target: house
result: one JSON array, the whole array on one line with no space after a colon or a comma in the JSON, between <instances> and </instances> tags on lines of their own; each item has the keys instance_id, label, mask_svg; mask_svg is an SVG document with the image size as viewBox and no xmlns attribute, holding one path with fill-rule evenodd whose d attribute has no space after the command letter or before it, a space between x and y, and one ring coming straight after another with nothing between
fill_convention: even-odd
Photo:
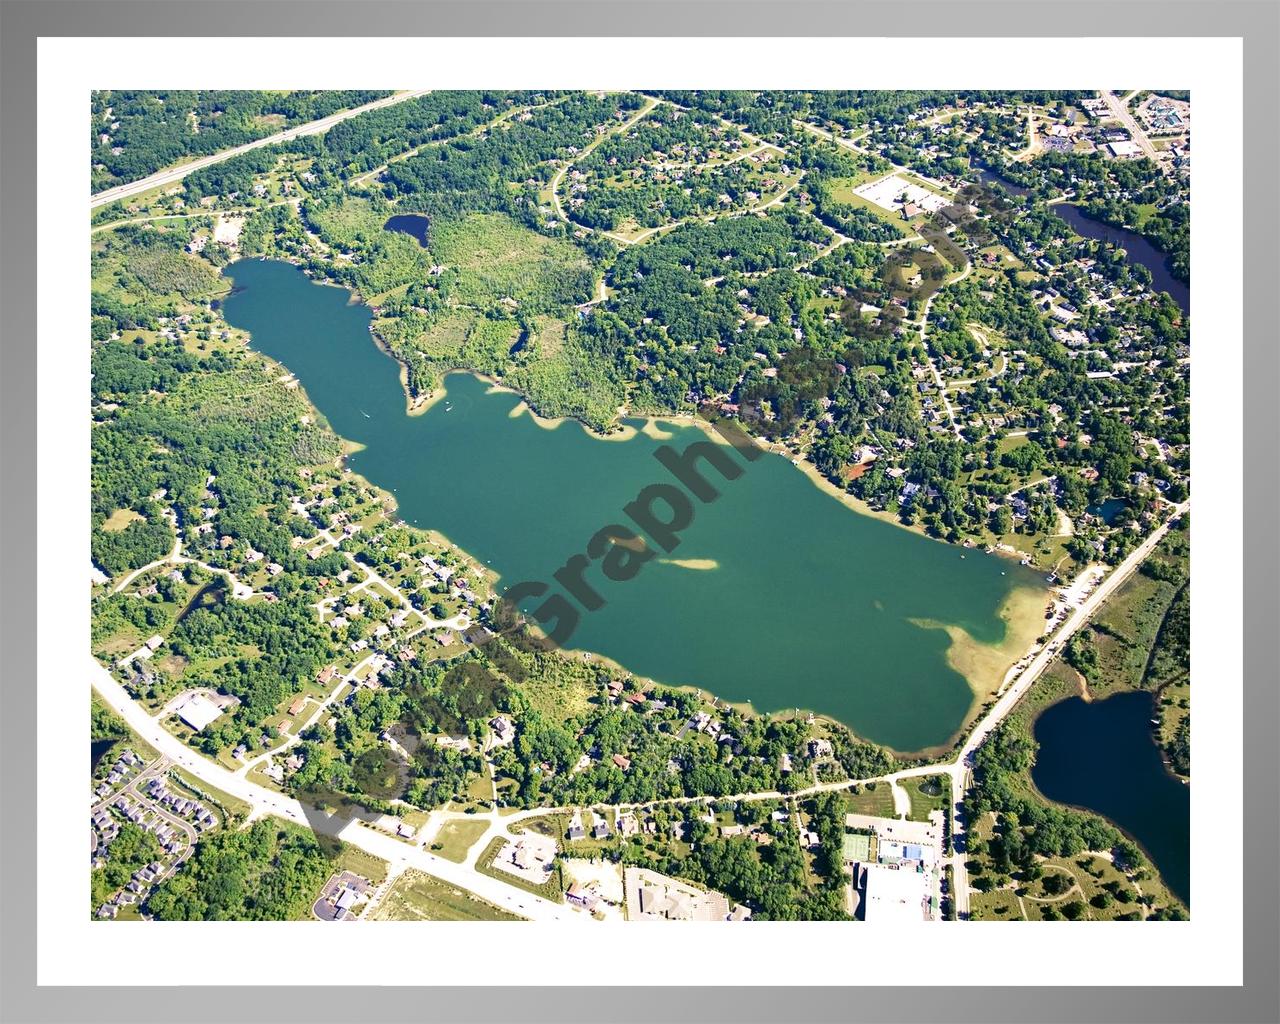
<instances>
[{"instance_id":1,"label":"house","mask_svg":"<svg viewBox=\"0 0 1280 1024\"><path fill-rule=\"evenodd\" d=\"M629 758L619 753L615 753L612 757L613 763L620 769L624 771L628 770L630 768L631 762Z\"/></svg>"},{"instance_id":2,"label":"house","mask_svg":"<svg viewBox=\"0 0 1280 1024\"><path fill-rule=\"evenodd\" d=\"M291 717L296 717L306 706L306 696L299 696L289 705L287 713Z\"/></svg>"},{"instance_id":3,"label":"house","mask_svg":"<svg viewBox=\"0 0 1280 1024\"><path fill-rule=\"evenodd\" d=\"M513 724L503 716L497 716L488 722L496 741L500 745L504 745L514 740L515 732Z\"/></svg>"},{"instance_id":4,"label":"house","mask_svg":"<svg viewBox=\"0 0 1280 1024\"><path fill-rule=\"evenodd\" d=\"M582 840L585 836L585 832L583 826L581 813L579 810L575 810L570 820L567 832L567 836L569 840Z\"/></svg>"},{"instance_id":5,"label":"house","mask_svg":"<svg viewBox=\"0 0 1280 1024\"><path fill-rule=\"evenodd\" d=\"M592 830L593 838L599 840L608 839L611 833L606 819L594 811L591 812L592 820Z\"/></svg>"}]
</instances>

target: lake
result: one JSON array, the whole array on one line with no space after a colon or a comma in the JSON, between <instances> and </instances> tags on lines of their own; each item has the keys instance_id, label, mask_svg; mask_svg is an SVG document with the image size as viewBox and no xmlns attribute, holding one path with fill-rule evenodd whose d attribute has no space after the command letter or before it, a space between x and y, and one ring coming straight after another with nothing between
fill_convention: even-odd
<instances>
[{"instance_id":1,"label":"lake","mask_svg":"<svg viewBox=\"0 0 1280 1024\"><path fill-rule=\"evenodd\" d=\"M1122 511L1129 506L1126 500L1118 498L1107 498L1099 504L1088 506L1086 510L1089 514L1097 516L1108 525L1112 524Z\"/></svg>"},{"instance_id":2,"label":"lake","mask_svg":"<svg viewBox=\"0 0 1280 1024\"><path fill-rule=\"evenodd\" d=\"M988 168L976 165L971 165L971 171L977 176L978 180L989 185L999 186L1015 197L1024 197L1030 193L1030 189L1012 182Z\"/></svg>"},{"instance_id":3,"label":"lake","mask_svg":"<svg viewBox=\"0 0 1280 1024\"><path fill-rule=\"evenodd\" d=\"M1157 867L1168 887L1190 906L1190 787L1166 771L1161 752L1153 739L1151 720L1157 711L1151 693L1135 690L1088 703L1079 697L1068 698L1044 710L1036 720L1033 734L1040 747L1031 773L1036 786L1047 799L1093 811L1109 819L1140 844Z\"/></svg>"},{"instance_id":4,"label":"lake","mask_svg":"<svg viewBox=\"0 0 1280 1024\"><path fill-rule=\"evenodd\" d=\"M735 454L742 475L728 482L710 468L704 474L720 492L718 500L700 503L673 553L650 560L633 580L611 583L594 563L586 575L606 604L583 614L569 647L601 653L634 672L669 684L694 686L761 711L806 709L843 721L862 737L905 752L948 744L976 704L966 673L993 687L1041 629L1045 591L1037 575L1009 560L937 542L846 507L784 458L769 454L751 463ZM402 519L437 531L499 573L505 586L523 580L553 581L553 574L605 524L628 523L621 510L647 485L675 481L653 454L665 442L679 451L707 435L693 423L661 423L666 440L635 429L627 440L598 438L573 420L548 429L523 412L520 398L463 373L448 376L445 393L419 415L408 416L397 364L373 344L369 309L338 288L316 284L288 263L245 259L225 268L237 288L224 302L227 320L252 334L252 345L292 370L337 434L365 446L346 460L351 469L395 495Z\"/></svg>"},{"instance_id":5,"label":"lake","mask_svg":"<svg viewBox=\"0 0 1280 1024\"><path fill-rule=\"evenodd\" d=\"M1140 235L1132 231L1106 224L1091 217L1080 206L1065 202L1055 204L1049 208L1082 237L1106 242L1125 250L1126 259L1145 267L1151 272L1153 288L1168 293L1186 313L1190 311L1190 285L1174 276L1169 267L1168 257ZM973 166L972 170L978 180L990 185L998 185L1016 197L1024 197L1030 193L1029 189L1009 181L985 167Z\"/></svg>"},{"instance_id":6,"label":"lake","mask_svg":"<svg viewBox=\"0 0 1280 1024\"><path fill-rule=\"evenodd\" d=\"M1077 234L1086 238L1103 241L1123 249L1128 260L1146 267L1152 275L1152 285L1158 291L1166 291L1185 312L1190 312L1190 285L1174 277L1169 267L1168 257L1152 245L1148 240L1132 231L1106 224L1090 217L1083 209L1073 203L1058 203L1051 208L1053 212L1067 222Z\"/></svg>"},{"instance_id":7,"label":"lake","mask_svg":"<svg viewBox=\"0 0 1280 1024\"><path fill-rule=\"evenodd\" d=\"M91 770L96 769L103 756L116 744L116 739L102 739L100 740L91 740Z\"/></svg>"},{"instance_id":8,"label":"lake","mask_svg":"<svg viewBox=\"0 0 1280 1024\"><path fill-rule=\"evenodd\" d=\"M418 240L421 246L426 247L428 243L429 220L425 215L417 214L398 214L389 218L383 225L384 229L408 234Z\"/></svg>"}]
</instances>

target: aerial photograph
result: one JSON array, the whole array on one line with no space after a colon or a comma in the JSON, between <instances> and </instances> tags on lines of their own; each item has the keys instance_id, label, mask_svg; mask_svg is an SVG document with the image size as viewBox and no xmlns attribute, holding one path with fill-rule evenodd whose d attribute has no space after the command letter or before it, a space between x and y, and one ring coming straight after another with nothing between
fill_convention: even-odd
<instances>
[{"instance_id":1,"label":"aerial photograph","mask_svg":"<svg viewBox=\"0 0 1280 1024\"><path fill-rule=\"evenodd\" d=\"M90 920L95 921L688 921L1009 922L1190 920L1190 92L1138 90L94 91L89 98L91 290Z\"/></svg>"}]
</instances>

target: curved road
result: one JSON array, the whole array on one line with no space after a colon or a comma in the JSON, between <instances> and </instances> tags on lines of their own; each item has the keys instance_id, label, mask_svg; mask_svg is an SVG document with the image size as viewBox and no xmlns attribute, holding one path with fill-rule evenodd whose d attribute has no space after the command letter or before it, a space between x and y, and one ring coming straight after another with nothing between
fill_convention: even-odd
<instances>
[{"instance_id":1,"label":"curved road","mask_svg":"<svg viewBox=\"0 0 1280 1024\"><path fill-rule=\"evenodd\" d=\"M406 844L357 820L334 819L321 826L322 830L386 862L394 873L412 867L469 891L514 914L533 920L588 921L593 919L561 905ZM94 662L91 667L92 686L101 697L145 742L203 782L253 805L252 817L270 814L309 829L313 827L298 801L255 784L190 749L136 703L106 669Z\"/></svg>"}]
</instances>

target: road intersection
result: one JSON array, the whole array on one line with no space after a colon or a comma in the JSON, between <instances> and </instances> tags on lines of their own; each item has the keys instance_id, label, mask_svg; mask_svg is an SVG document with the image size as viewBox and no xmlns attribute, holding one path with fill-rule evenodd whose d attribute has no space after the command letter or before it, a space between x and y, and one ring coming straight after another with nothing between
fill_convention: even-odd
<instances>
[{"instance_id":1,"label":"road intersection","mask_svg":"<svg viewBox=\"0 0 1280 1024\"><path fill-rule=\"evenodd\" d=\"M93 688L107 705L120 716L143 741L196 778L253 806L252 817L271 815L306 828L316 828L387 862L397 873L411 867L470 891L507 911L529 919L562 921L591 919L569 908L513 887L390 836L357 819L335 817L325 822L304 813L300 802L256 784L190 749L138 704L104 667L92 662L91 675Z\"/></svg>"},{"instance_id":2,"label":"road intersection","mask_svg":"<svg viewBox=\"0 0 1280 1024\"><path fill-rule=\"evenodd\" d=\"M465 817L459 812L433 811L413 845L392 837L357 818L333 818L317 826L316 815L308 816L298 801L247 780L249 765L234 772L193 751L164 727L160 719L149 714L103 666L92 663L92 685L101 697L143 741L198 779L251 805L251 818L271 814L305 827L315 827L387 862L394 875L412 867L470 891L508 911L535 920L591 920L570 908L516 889L475 870L478 857L494 837L511 837L511 827L532 818L573 811L569 808L544 807L504 814L495 806L478 820L488 820L487 828L461 864L435 856L423 847L447 820ZM958 918L968 918L969 898L963 805L976 751L1008 715L1069 640L1136 569L1191 506L1189 500L1174 506L1168 518L1088 594L1072 607L1051 641L1041 648L1021 672L1008 681L992 707L980 718L952 760L915 766L876 777L822 783L791 793L768 791L720 796L679 797L636 804L618 804L614 810L639 810L661 806L710 804L719 801L797 800L821 793L841 791L872 782L888 782L896 794L902 779L947 775L951 785L954 895ZM314 714L321 714L328 701Z\"/></svg>"}]
</instances>

